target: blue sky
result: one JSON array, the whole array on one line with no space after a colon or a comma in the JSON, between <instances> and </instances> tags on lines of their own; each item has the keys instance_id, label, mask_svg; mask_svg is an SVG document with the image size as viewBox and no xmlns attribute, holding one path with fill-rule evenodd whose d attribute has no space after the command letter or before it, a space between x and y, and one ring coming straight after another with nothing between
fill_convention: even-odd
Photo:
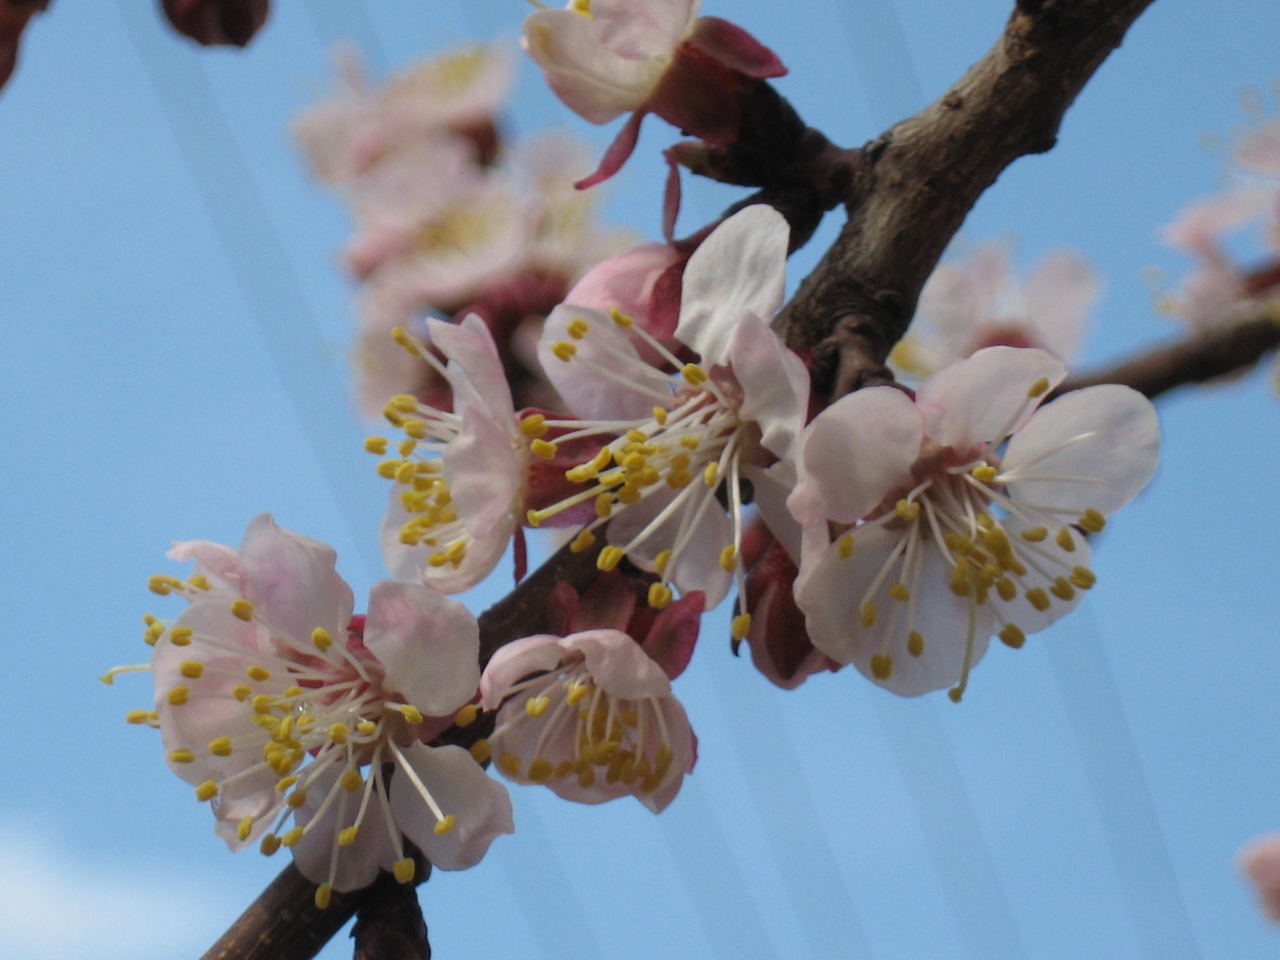
<instances>
[{"instance_id":1,"label":"blue sky","mask_svg":"<svg viewBox=\"0 0 1280 960\"><path fill-rule=\"evenodd\" d=\"M141 614L177 614L144 588L174 538L237 543L249 518L268 509L286 526L333 544L358 597L382 575L374 538L385 496L344 393L350 289L333 264L349 226L336 200L309 184L283 132L290 115L326 89L330 44L351 36L381 71L468 37L513 36L527 7L516 3L276 3L270 23L248 52L199 51L166 32L151 4L58 2L29 29L20 66L0 102L0 607L11 723L0 790L0 955L144 959L198 954L283 864L225 850L189 788L165 770L155 734L123 724L124 711L150 701L145 677L97 684L106 666L142 659ZM725 623L714 617L679 689L701 741L700 762L676 803L657 819L635 803L571 806L537 789L513 787L517 826L476 870L435 877L421 892L437 956L833 958L1237 958L1274 955L1277 943L1231 863L1240 842L1280 826L1277 566L1277 400L1261 374L1163 402L1164 460L1152 487L1110 525L1095 554L1100 583L1081 610L1016 653L996 648L977 670L962 706L940 697L898 701L846 671L783 694L728 655ZM1182 204L1217 184L1223 155L1211 142L1242 125L1241 91L1273 82L1280 11L1271 0L1158 0L1075 104L1052 154L1019 160L981 201L964 228L971 240L1016 236L1023 264L1063 244L1094 258L1108 282L1086 350L1097 361L1174 332L1150 307L1155 274L1173 282L1183 265L1154 235ZM833 139L855 145L938 94L993 41L1008 3L892 0L707 3L703 12L732 17L772 45L794 71L778 88ZM659 222L657 154L672 132L650 119L633 162L609 189L609 216L654 236ZM613 130L587 129L556 104L526 64L509 122L521 132L556 123L604 145ZM688 186L682 227L698 226L737 194ZM791 266L801 277L835 222Z\"/></svg>"}]
</instances>

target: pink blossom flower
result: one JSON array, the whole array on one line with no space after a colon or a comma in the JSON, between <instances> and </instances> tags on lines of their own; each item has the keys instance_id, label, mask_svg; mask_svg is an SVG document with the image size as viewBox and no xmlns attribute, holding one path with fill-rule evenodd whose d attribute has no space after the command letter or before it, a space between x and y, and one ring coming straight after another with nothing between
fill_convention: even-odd
<instances>
[{"instance_id":1,"label":"pink blossom flower","mask_svg":"<svg viewBox=\"0 0 1280 960\"><path fill-rule=\"evenodd\" d=\"M1040 408L1041 401L1066 375L1061 363L1042 350L993 347L953 364L924 382L914 400L898 387L867 388L846 396L819 414L806 428L798 459L799 481L787 504L806 531L796 595L814 646L840 663L851 663L881 686L908 697L950 684L952 699L959 700L970 672L994 633L1013 648L1075 607L1095 581L1083 532L1100 532L1106 517L1129 501L1149 481L1157 460L1158 426L1152 404L1129 387L1105 385L1072 392Z\"/></svg>"},{"instance_id":2,"label":"pink blossom flower","mask_svg":"<svg viewBox=\"0 0 1280 960\"><path fill-rule=\"evenodd\" d=\"M496 835L513 830L507 793L460 747L427 745L475 695L478 682L478 626L464 607L421 585L383 581L372 588L367 616L352 617L352 591L335 571L333 549L280 528L265 514L250 522L239 550L203 541L178 542L169 554L174 560L196 560L196 572L185 581L165 575L151 579L154 592L181 595L191 604L171 625L150 618L146 639L154 645L155 712L140 711L129 719L159 726L169 765L215 811L217 832L234 851L257 839L265 854L287 846L303 874L320 885L316 902L324 907L332 890L347 891L370 884L381 867L404 883L415 873L401 838L406 835L439 869L462 869L480 860Z\"/></svg>"},{"instance_id":3,"label":"pink blossom flower","mask_svg":"<svg viewBox=\"0 0 1280 960\"><path fill-rule=\"evenodd\" d=\"M663 670L626 634L614 629L593 629L562 637L544 635L523 638L498 650L481 677L481 707L497 711L495 732L487 740L498 770L520 784L543 783L564 798L584 803L599 803L631 794L656 814L670 803L696 759L696 738Z\"/></svg>"},{"instance_id":4,"label":"pink blossom flower","mask_svg":"<svg viewBox=\"0 0 1280 960\"><path fill-rule=\"evenodd\" d=\"M380 462L379 473L395 482L382 528L383 557L392 573L402 580L419 580L447 594L464 591L479 582L496 566L516 530L524 505L523 488L530 438L521 429L495 344L484 323L473 314L457 325L435 319L426 320L431 346L443 353L446 363L441 363L424 343L400 331L401 344L434 368L451 387L455 407L451 413L428 406L410 396L394 397L385 411L389 421L406 433L393 456ZM371 437L365 445L372 453L387 454L390 448L387 438Z\"/></svg>"},{"instance_id":5,"label":"pink blossom flower","mask_svg":"<svg viewBox=\"0 0 1280 960\"><path fill-rule=\"evenodd\" d=\"M1255 839L1243 847L1237 855L1237 861L1241 870L1245 872L1253 883L1263 910L1271 921L1280 922L1280 835L1271 835Z\"/></svg>"},{"instance_id":6,"label":"pink blossom flower","mask_svg":"<svg viewBox=\"0 0 1280 960\"><path fill-rule=\"evenodd\" d=\"M608 521L609 545L600 552L600 568L609 569L624 557L661 577L653 598L659 605L670 599L670 583L682 591L702 590L709 609L724 597L734 579L741 585L742 507L738 484L789 453L803 425L810 390L805 366L771 331L767 321L782 301L788 227L780 214L766 206L751 206L725 221L692 255L684 275L684 292L675 339L701 356L702 364L686 364L616 310L610 314L566 304L548 316L540 353L546 373L579 421L546 421L566 431L563 439L596 436L613 437L595 458L566 472L566 478L581 486L571 498L528 514L534 526L581 502L595 503L596 517L576 542L585 546L594 539L593 530ZM678 381L642 360L628 332L639 337L681 375ZM737 619L734 631L745 636L746 619ZM726 507L716 498L723 486Z\"/></svg>"},{"instance_id":7,"label":"pink blossom flower","mask_svg":"<svg viewBox=\"0 0 1280 960\"><path fill-rule=\"evenodd\" d=\"M522 28L522 45L542 70L550 87L567 106L591 123L603 124L626 112L633 114L607 152L598 172L580 183L587 187L616 173L634 148L644 113L653 112L674 125L719 147L735 140L739 131L745 89L760 79L781 76L786 72L778 57L739 27L714 17L697 18L699 0L571 0L563 10L541 9L528 16Z\"/></svg>"},{"instance_id":8,"label":"pink blossom flower","mask_svg":"<svg viewBox=\"0 0 1280 960\"><path fill-rule=\"evenodd\" d=\"M920 296L916 319L911 331L894 350L893 362L910 373L928 375L983 348L998 345L1042 348L1068 364L1077 354L1089 310L1099 295L1099 280L1090 265L1077 254L1061 250L1042 259L1023 282L1011 272L1009 248L1002 243L980 245L960 260L940 264L931 275Z\"/></svg>"},{"instance_id":9,"label":"pink blossom flower","mask_svg":"<svg viewBox=\"0 0 1280 960\"><path fill-rule=\"evenodd\" d=\"M473 142L473 148L483 148L493 135L486 134L476 143L477 127L491 122L510 85L512 66L509 54L498 46L478 46L441 54L392 77L383 88L370 87L357 56L349 50L336 55L337 91L334 98L302 112L292 125L292 134L317 177L330 183L347 184L370 171L389 155L423 140L462 137Z\"/></svg>"}]
</instances>

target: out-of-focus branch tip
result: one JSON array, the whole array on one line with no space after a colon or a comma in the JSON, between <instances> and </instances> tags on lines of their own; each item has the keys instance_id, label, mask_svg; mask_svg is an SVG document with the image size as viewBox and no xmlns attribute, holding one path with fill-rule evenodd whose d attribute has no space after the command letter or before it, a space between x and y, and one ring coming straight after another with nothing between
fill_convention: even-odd
<instances>
[{"instance_id":1,"label":"out-of-focus branch tip","mask_svg":"<svg viewBox=\"0 0 1280 960\"><path fill-rule=\"evenodd\" d=\"M170 22L177 31L203 45L227 45L245 47L264 24L269 13L269 0L163 0L163 8Z\"/></svg>"}]
</instances>

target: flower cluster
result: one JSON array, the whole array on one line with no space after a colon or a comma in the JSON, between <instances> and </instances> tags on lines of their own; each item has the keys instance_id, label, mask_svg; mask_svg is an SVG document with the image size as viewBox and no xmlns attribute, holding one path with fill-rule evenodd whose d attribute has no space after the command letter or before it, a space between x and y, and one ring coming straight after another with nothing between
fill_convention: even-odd
<instances>
[{"instance_id":1,"label":"flower cluster","mask_svg":"<svg viewBox=\"0 0 1280 960\"><path fill-rule=\"evenodd\" d=\"M317 177L343 191L357 226L342 255L344 266L362 284L356 300L360 320L355 351L358 405L368 416L378 416L390 396L408 393L447 403L445 386L394 344L390 333L397 327L420 331L423 316L478 312L492 328L509 368L519 360L513 339L527 316L545 314L587 268L627 245L623 234L596 224L593 199L572 189L587 162L580 148L562 138L546 138L513 148L503 143L497 122L513 69L506 49L484 45L440 55L392 77L383 87L371 87L352 54L339 58L340 89L334 99L305 111L294 124L294 135Z\"/></svg>"},{"instance_id":2,"label":"flower cluster","mask_svg":"<svg viewBox=\"0 0 1280 960\"><path fill-rule=\"evenodd\" d=\"M961 258L938 265L921 292L916 319L911 330L895 347L890 358L896 367L913 375L928 375L987 346L1041 347L1068 365L1075 359L1086 324L1088 310L1099 295L1099 283L1091 266L1078 255L1064 250L1053 253L1040 260L1023 283L1012 273L1008 245L995 243L977 246Z\"/></svg>"},{"instance_id":3,"label":"flower cluster","mask_svg":"<svg viewBox=\"0 0 1280 960\"><path fill-rule=\"evenodd\" d=\"M1261 308L1280 312L1280 118L1259 118L1257 126L1241 135L1234 145L1229 187L1192 203L1163 231L1166 242L1195 257L1198 264L1163 305L1197 330L1228 322ZM1237 259L1227 241L1227 236L1250 224L1258 227L1262 238L1259 262L1247 266Z\"/></svg>"}]
</instances>

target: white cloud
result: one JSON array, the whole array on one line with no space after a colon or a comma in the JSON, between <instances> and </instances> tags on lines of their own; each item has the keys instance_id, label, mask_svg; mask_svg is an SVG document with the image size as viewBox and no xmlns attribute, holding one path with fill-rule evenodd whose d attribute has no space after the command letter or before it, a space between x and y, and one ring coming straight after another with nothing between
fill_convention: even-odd
<instances>
[{"instance_id":1,"label":"white cloud","mask_svg":"<svg viewBox=\"0 0 1280 960\"><path fill-rule=\"evenodd\" d=\"M90 956L98 960L145 960L200 954L207 946L208 930L213 923L211 916L226 913L222 898L194 882L173 884L171 877L157 878L141 872L136 864L122 870L76 854L46 829L14 823L10 818L0 818L0 956L66 960Z\"/></svg>"}]
</instances>

